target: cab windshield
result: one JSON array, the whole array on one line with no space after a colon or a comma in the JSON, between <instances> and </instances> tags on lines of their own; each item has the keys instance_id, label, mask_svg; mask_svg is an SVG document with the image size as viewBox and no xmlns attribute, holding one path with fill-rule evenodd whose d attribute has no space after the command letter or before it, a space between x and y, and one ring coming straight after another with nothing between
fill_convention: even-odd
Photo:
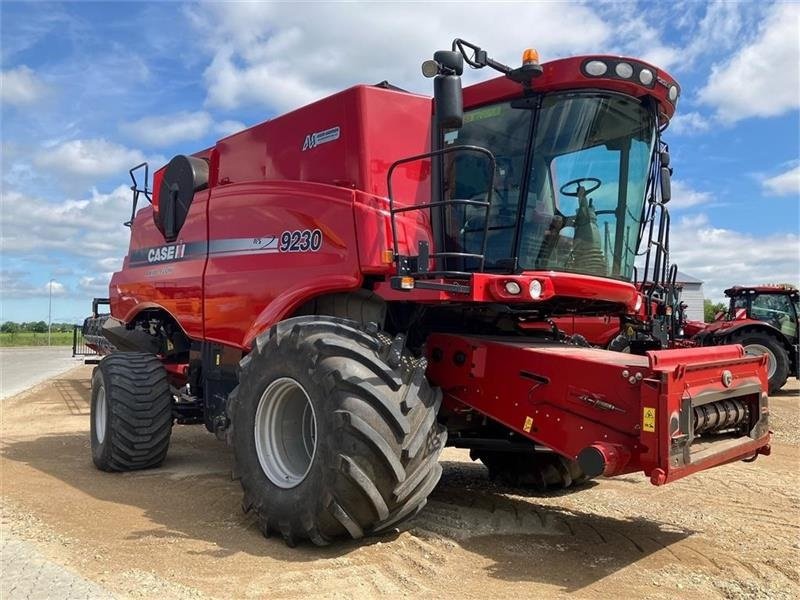
<instances>
[{"instance_id":1,"label":"cab windshield","mask_svg":"<svg viewBox=\"0 0 800 600\"><path fill-rule=\"evenodd\" d=\"M496 157L495 174L487 174L485 161L470 153L451 153L444 163L444 199L486 199L487 181L492 180L492 204L489 211L484 269L489 270L545 270L566 271L631 280L657 128L653 113L634 98L614 94L574 93L548 95L533 100L532 108L515 108L510 101L466 112L462 129L445 133L445 147L472 145L488 148ZM479 253L483 244L486 211L481 207L461 205L450 208L444 218L445 245L449 251Z\"/></svg>"}]
</instances>

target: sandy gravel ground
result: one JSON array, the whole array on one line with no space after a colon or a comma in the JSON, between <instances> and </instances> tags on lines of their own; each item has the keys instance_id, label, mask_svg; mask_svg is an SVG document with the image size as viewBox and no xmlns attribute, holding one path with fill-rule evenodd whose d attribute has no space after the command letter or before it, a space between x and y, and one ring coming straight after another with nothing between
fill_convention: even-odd
<instances>
[{"instance_id":1,"label":"sandy gravel ground","mask_svg":"<svg viewBox=\"0 0 800 600\"><path fill-rule=\"evenodd\" d=\"M459 450L445 451L443 479L422 513L402 533L320 549L304 545L290 550L280 539L263 539L249 515L241 513L239 483L230 479L230 450L199 426L175 428L169 457L161 469L124 475L96 472L90 461L88 430L90 367L80 367L2 405L2 456L3 532L82 577L104 593L133 598L467 597L688 598L800 598L798 567L800 555L800 399L796 380L771 401L776 438L772 455L753 462L727 465L657 489L637 474L593 483L576 492L543 495L497 486L488 480L485 469ZM8 597L10 583L4 572L0 597Z\"/></svg>"}]
</instances>

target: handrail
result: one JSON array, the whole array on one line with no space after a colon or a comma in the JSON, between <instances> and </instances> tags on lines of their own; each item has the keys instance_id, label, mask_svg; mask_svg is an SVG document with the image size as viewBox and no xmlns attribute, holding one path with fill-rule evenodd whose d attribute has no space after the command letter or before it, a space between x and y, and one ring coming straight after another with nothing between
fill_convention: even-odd
<instances>
[{"instance_id":1,"label":"handrail","mask_svg":"<svg viewBox=\"0 0 800 600\"><path fill-rule=\"evenodd\" d=\"M387 172L387 186L392 233L393 251L393 259L400 274L404 268L400 263L401 259L399 248L396 219L395 214L454 205L480 206L485 208L485 214L481 254L458 252L434 252L427 254L428 258L474 258L480 261L479 271L484 270L486 249L489 225L489 213L491 206L494 184L494 176L496 168L496 160L494 154L486 148L472 145L454 146L400 159L392 163ZM434 201L395 208L395 204L392 181L395 170L402 165L420 160L444 156L456 152L472 152L484 155L488 158L491 175L485 200L455 199ZM425 274L468 278L472 273L460 271L426 271Z\"/></svg>"}]
</instances>

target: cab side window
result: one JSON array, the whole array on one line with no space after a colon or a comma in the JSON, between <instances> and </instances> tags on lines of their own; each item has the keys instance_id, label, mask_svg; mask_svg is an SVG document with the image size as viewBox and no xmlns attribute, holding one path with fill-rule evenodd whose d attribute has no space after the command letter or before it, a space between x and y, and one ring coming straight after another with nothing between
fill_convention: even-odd
<instances>
[{"instance_id":1,"label":"cab side window","mask_svg":"<svg viewBox=\"0 0 800 600\"><path fill-rule=\"evenodd\" d=\"M752 298L751 305L751 314L752 318L770 323L780 329L784 323L790 320L794 320L794 312L791 301L787 295L775 294L758 294Z\"/></svg>"}]
</instances>

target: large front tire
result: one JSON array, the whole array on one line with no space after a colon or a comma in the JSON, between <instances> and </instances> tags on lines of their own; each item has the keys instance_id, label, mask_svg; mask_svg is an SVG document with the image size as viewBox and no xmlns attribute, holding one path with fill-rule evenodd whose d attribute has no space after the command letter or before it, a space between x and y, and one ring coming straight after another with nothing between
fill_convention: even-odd
<instances>
[{"instance_id":1,"label":"large front tire","mask_svg":"<svg viewBox=\"0 0 800 600\"><path fill-rule=\"evenodd\" d=\"M132 352L119 352L104 357L94 371L92 378L90 429L92 456L95 466L102 471L129 471L159 466L165 459L168 449L173 421L172 412L172 398L165 369L157 357L151 354Z\"/></svg>"},{"instance_id":2,"label":"large front tire","mask_svg":"<svg viewBox=\"0 0 800 600\"><path fill-rule=\"evenodd\" d=\"M787 381L789 373L789 356L783 344L774 336L763 331L747 331L731 336L729 343L742 345L746 354L753 356L768 355L768 373L769 393L771 394L781 389Z\"/></svg>"},{"instance_id":3,"label":"large front tire","mask_svg":"<svg viewBox=\"0 0 800 600\"><path fill-rule=\"evenodd\" d=\"M299 317L279 323L257 339L251 353L241 361L240 384L229 397L228 412L232 422L231 441L244 494L243 509L255 511L262 533L279 532L290 546L306 538L320 546L342 536L357 538L386 530L417 514L442 475L438 460L447 436L436 420L442 393L427 383L424 360L415 360L404 349L401 335L393 339L375 330L367 330L355 322L327 317Z\"/></svg>"}]
</instances>

